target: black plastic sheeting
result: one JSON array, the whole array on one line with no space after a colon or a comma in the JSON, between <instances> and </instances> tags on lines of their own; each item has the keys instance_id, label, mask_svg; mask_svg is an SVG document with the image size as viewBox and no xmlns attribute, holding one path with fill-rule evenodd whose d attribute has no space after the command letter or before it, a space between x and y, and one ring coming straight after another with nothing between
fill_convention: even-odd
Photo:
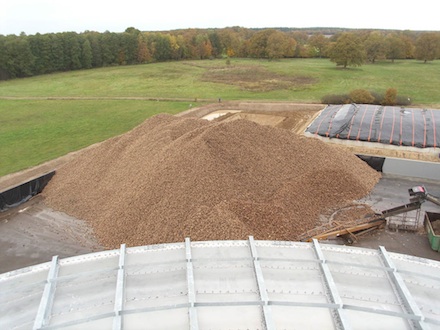
<instances>
[{"instance_id":1,"label":"black plastic sheeting","mask_svg":"<svg viewBox=\"0 0 440 330\"><path fill-rule=\"evenodd\" d=\"M379 172L383 172L383 168L385 160L385 157L371 156L357 154L356 156L367 163L370 167Z\"/></svg>"},{"instance_id":2,"label":"black plastic sheeting","mask_svg":"<svg viewBox=\"0 0 440 330\"><path fill-rule=\"evenodd\" d=\"M389 106L349 104L343 105L331 105L327 106L308 128L306 132L330 138L365 141L370 142L377 142L385 144L407 146L422 148L436 147L440 147L440 110L408 108Z\"/></svg>"},{"instance_id":3,"label":"black plastic sheeting","mask_svg":"<svg viewBox=\"0 0 440 330\"><path fill-rule=\"evenodd\" d=\"M25 202L34 196L41 192L54 175L56 171L53 171L35 179L29 181L18 186L0 193L0 211L4 211L10 208L15 207Z\"/></svg>"}]
</instances>

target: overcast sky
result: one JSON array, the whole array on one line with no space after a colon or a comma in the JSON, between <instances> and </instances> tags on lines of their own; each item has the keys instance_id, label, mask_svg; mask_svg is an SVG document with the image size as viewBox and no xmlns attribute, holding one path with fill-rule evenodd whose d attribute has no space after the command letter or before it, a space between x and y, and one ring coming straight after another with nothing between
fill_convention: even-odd
<instances>
[{"instance_id":1,"label":"overcast sky","mask_svg":"<svg viewBox=\"0 0 440 330\"><path fill-rule=\"evenodd\" d=\"M421 0L408 2L389 0L350 1L344 0L304 0L300 1L284 0L218 0L105 0L0 0L0 34L19 34L23 32L30 34L74 31L79 33L88 30L102 32L107 30L111 32L122 32L128 27L134 27L142 31L154 31L190 28L221 28L235 26L250 28L279 27L330 27L417 30L431 30L440 31L440 22L437 9L438 0Z\"/></svg>"}]
</instances>

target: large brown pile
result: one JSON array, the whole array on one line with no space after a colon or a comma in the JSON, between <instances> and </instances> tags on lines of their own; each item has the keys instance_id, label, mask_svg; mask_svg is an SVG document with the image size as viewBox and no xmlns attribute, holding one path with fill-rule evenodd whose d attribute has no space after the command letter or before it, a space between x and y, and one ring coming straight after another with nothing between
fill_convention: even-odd
<instances>
[{"instance_id":1,"label":"large brown pile","mask_svg":"<svg viewBox=\"0 0 440 330\"><path fill-rule=\"evenodd\" d=\"M293 240L304 231L314 227L321 212L332 207L339 206L366 195L378 181L380 175L353 155L315 139L305 138L285 130L263 126L244 120L222 123L214 123L199 119L185 119L168 115L156 115L124 135L108 140L97 147L86 151L60 169L43 192L49 206L89 222L103 246L114 248L125 242L129 246L181 241L186 237L196 240L245 239L252 234L256 239Z\"/></svg>"}]
</instances>

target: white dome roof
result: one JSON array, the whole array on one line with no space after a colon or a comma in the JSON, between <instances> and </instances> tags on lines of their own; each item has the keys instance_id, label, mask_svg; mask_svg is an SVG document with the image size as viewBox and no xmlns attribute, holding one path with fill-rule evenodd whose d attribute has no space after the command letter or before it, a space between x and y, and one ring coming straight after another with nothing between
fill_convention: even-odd
<instances>
[{"instance_id":1,"label":"white dome roof","mask_svg":"<svg viewBox=\"0 0 440 330\"><path fill-rule=\"evenodd\" d=\"M440 262L389 252L383 248L376 250L328 244L255 240L251 237L243 241L214 241L177 243L126 248L123 244L120 249L61 259L56 257L50 262L6 273L0 275L0 329L6 329L78 329L307 329L391 329L440 328Z\"/></svg>"}]
</instances>

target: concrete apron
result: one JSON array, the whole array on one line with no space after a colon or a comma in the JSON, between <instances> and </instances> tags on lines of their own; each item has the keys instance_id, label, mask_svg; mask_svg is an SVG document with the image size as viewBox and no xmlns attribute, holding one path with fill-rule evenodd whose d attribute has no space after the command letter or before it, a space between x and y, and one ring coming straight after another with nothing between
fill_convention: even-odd
<instances>
[{"instance_id":1,"label":"concrete apron","mask_svg":"<svg viewBox=\"0 0 440 330\"><path fill-rule=\"evenodd\" d=\"M440 163L404 159L387 157L385 159L382 171L386 174L396 175L400 176L409 177L421 178L431 180L440 181Z\"/></svg>"}]
</instances>

